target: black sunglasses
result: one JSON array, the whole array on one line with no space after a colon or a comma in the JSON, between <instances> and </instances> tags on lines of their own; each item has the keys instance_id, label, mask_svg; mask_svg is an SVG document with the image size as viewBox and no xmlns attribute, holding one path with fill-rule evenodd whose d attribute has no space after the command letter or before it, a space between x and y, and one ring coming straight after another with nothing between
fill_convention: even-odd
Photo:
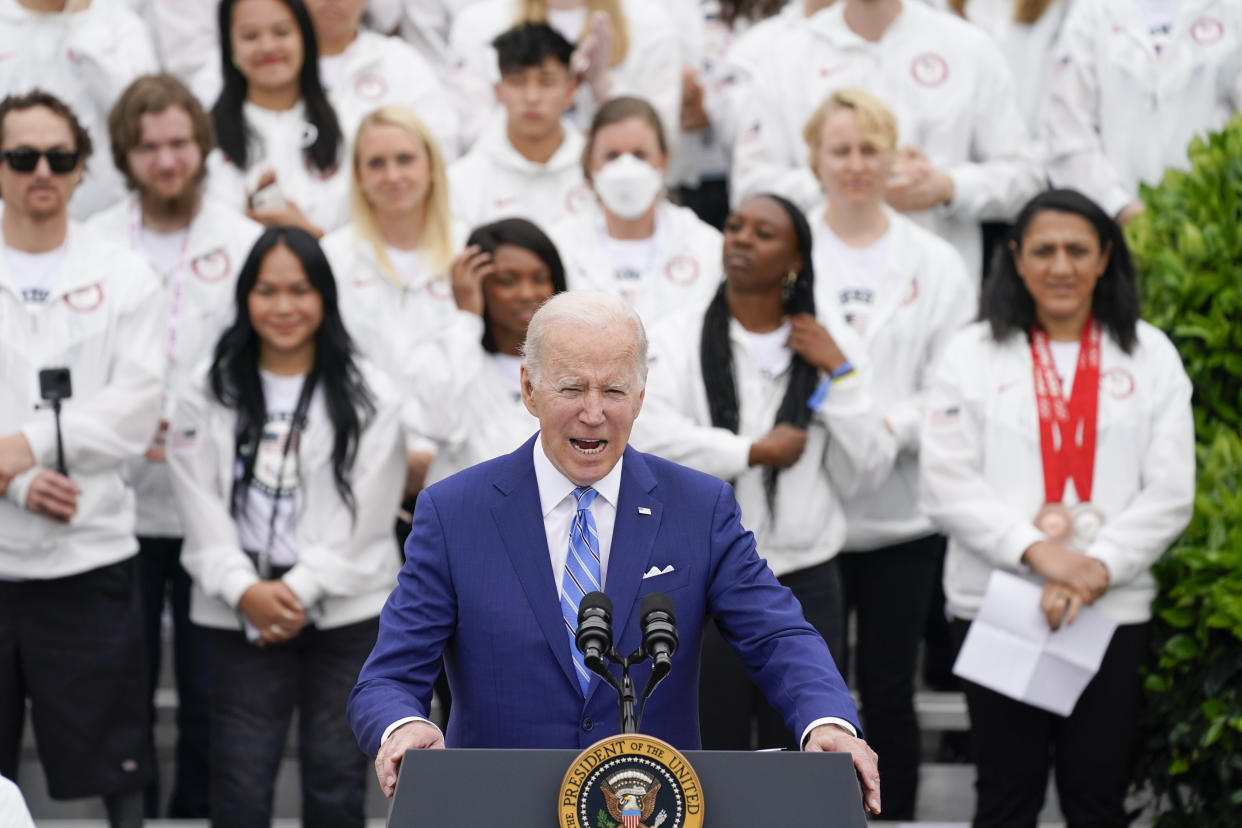
<instances>
[{"instance_id":1,"label":"black sunglasses","mask_svg":"<svg viewBox=\"0 0 1242 828\"><path fill-rule=\"evenodd\" d=\"M80 156L80 152L60 149L40 150L29 147L19 147L15 149L0 152L0 155L16 173L29 173L34 171L41 157L47 157L48 165L52 173L59 175L70 173L77 167Z\"/></svg>"}]
</instances>

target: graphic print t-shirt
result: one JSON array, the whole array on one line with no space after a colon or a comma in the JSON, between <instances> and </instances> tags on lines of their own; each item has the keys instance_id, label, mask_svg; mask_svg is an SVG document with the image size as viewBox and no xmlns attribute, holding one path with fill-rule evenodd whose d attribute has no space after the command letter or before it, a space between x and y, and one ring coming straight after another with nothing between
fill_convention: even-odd
<instances>
[{"instance_id":1,"label":"graphic print t-shirt","mask_svg":"<svg viewBox=\"0 0 1242 828\"><path fill-rule=\"evenodd\" d=\"M260 370L266 408L266 416L262 435L255 450L254 473L246 492L246 508L238 519L239 542L243 549L257 553L268 550L270 563L274 566L293 566L298 560L295 505L300 484L296 441L289 445L294 417L305 376L279 376ZM243 461L239 457L237 470L240 476Z\"/></svg>"}]
</instances>

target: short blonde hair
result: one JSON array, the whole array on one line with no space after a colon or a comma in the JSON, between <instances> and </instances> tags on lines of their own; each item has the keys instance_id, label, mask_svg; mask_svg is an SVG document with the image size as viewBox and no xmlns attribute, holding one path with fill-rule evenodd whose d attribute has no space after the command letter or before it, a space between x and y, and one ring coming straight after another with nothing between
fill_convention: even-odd
<instances>
[{"instance_id":1,"label":"short blonde hair","mask_svg":"<svg viewBox=\"0 0 1242 828\"><path fill-rule=\"evenodd\" d=\"M898 132L896 119L891 110L877 97L860 89L841 89L830 94L817 108L805 125L803 135L809 151L809 163L814 171L820 149L823 126L829 116L840 110L850 110L856 114L863 134L881 151L892 152L897 148Z\"/></svg>"},{"instance_id":2,"label":"short blonde hair","mask_svg":"<svg viewBox=\"0 0 1242 828\"><path fill-rule=\"evenodd\" d=\"M355 232L371 244L382 271L394 284L399 282L388 256L371 206L362 190L359 179L360 153L360 139L364 131L373 126L395 126L405 130L421 142L427 155L430 179L420 250L438 273L447 271L453 256L452 221L444 159L435 139L423 122L403 107L386 106L375 110L363 118L354 136L350 177L350 213Z\"/></svg>"},{"instance_id":3,"label":"short blonde hair","mask_svg":"<svg viewBox=\"0 0 1242 828\"><path fill-rule=\"evenodd\" d=\"M604 11L609 17L612 23L613 35L612 53L609 62L610 67L614 68L622 62L628 53L629 45L629 31L627 21L622 6L622 0L586 0L587 20L594 11ZM547 22L547 0L521 0L517 18L514 22L518 25L529 22ZM578 37L574 38L575 44L581 37L581 32Z\"/></svg>"}]
</instances>

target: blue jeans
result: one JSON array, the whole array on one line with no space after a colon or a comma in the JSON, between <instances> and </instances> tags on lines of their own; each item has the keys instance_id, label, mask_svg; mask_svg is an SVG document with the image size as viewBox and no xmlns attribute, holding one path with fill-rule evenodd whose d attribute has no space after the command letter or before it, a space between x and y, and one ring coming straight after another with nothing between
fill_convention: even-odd
<instances>
[{"instance_id":1,"label":"blue jeans","mask_svg":"<svg viewBox=\"0 0 1242 828\"><path fill-rule=\"evenodd\" d=\"M249 643L240 631L210 630L212 696L210 718L211 824L223 828L268 828L271 822L274 785L294 709L299 710L298 751L301 772L302 824L311 828L361 828L365 822L365 795L369 760L359 749L345 715L346 701L375 642L379 622L376 618L326 631L310 626L289 642L259 648Z\"/></svg>"}]
</instances>

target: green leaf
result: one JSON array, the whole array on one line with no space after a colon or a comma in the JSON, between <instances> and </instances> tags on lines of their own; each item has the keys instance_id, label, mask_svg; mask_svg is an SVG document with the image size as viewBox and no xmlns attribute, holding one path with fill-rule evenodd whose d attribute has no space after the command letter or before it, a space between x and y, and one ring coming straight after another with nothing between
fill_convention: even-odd
<instances>
[{"instance_id":1,"label":"green leaf","mask_svg":"<svg viewBox=\"0 0 1242 828\"><path fill-rule=\"evenodd\" d=\"M1177 660L1188 660L1194 658L1199 652L1199 645L1189 636L1184 634L1180 634L1172 637L1165 645L1165 651Z\"/></svg>"}]
</instances>

